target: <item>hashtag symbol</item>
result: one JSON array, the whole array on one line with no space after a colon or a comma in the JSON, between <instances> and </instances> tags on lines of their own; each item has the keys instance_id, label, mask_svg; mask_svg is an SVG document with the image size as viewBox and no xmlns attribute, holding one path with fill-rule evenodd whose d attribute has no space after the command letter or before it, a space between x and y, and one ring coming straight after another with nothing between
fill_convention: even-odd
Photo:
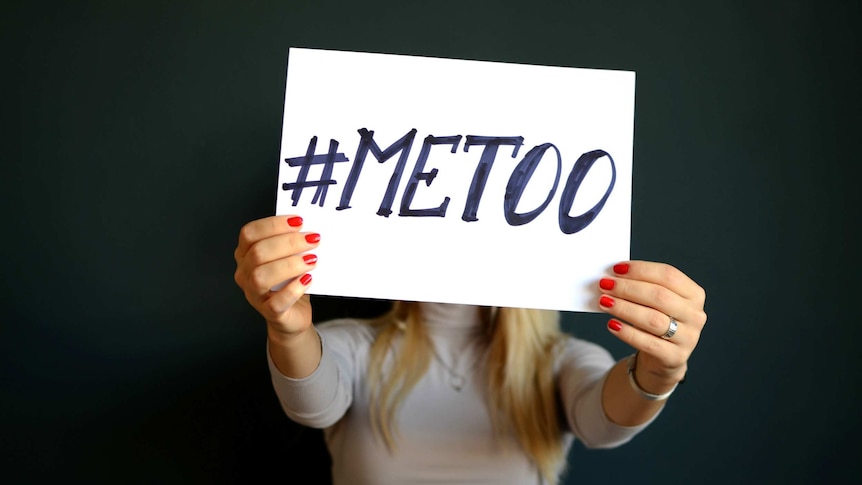
<instances>
[{"instance_id":1,"label":"hashtag symbol","mask_svg":"<svg viewBox=\"0 0 862 485\"><path fill-rule=\"evenodd\" d=\"M282 190L287 191L292 190L292 206L297 206L303 189L307 187L317 187L313 198L312 203L323 207L329 185L338 184L331 178L334 164L349 161L343 153L337 152L338 144L337 140L330 140L329 150L326 155L314 155L318 137L314 136L310 140L306 154L300 157L286 158L285 162L291 167L301 167L295 183L283 183ZM319 180L307 181L310 165L323 165L322 173Z\"/></svg>"}]
</instances>

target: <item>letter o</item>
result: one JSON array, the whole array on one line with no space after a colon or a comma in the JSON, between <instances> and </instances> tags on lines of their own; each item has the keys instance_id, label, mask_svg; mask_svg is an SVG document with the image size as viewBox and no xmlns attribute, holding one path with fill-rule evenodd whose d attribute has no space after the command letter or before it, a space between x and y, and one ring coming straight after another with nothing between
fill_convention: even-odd
<instances>
[{"instance_id":1,"label":"letter o","mask_svg":"<svg viewBox=\"0 0 862 485\"><path fill-rule=\"evenodd\" d=\"M559 209L559 224L561 231L565 234L573 234L583 229L594 220L605 204L615 184L616 170L613 158L606 151L598 149L582 154L572 168L561 197ZM593 207L582 214L574 217L567 215L571 209L578 190L586 175L597 160L605 156L609 159L612 171L612 177L609 185L603 197Z\"/></svg>"},{"instance_id":2,"label":"letter o","mask_svg":"<svg viewBox=\"0 0 862 485\"><path fill-rule=\"evenodd\" d=\"M509 179L504 198L504 213L507 223L512 226L517 226L529 223L545 210L551 201L558 186L561 174L561 155L558 149L552 143L546 143L534 147L529 151L514 169ZM538 165L541 161L545 152L548 148L552 148L556 151L557 163L557 170L553 186L544 202L537 209L524 213L517 213L516 209L526 187Z\"/></svg>"}]
</instances>

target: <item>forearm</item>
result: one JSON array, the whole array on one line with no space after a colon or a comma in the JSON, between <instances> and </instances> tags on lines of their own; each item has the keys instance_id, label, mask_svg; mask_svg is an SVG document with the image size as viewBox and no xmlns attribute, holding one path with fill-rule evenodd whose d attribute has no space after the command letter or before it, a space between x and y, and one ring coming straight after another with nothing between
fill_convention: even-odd
<instances>
[{"instance_id":1,"label":"forearm","mask_svg":"<svg viewBox=\"0 0 862 485\"><path fill-rule=\"evenodd\" d=\"M304 331L295 335L285 335L268 327L268 342L269 352L273 362L277 368L284 376L295 379L302 379L312 374L319 366L322 354L320 337L314 327L310 326Z\"/></svg>"},{"instance_id":2,"label":"forearm","mask_svg":"<svg viewBox=\"0 0 862 485\"><path fill-rule=\"evenodd\" d=\"M285 334L270 332L268 346L268 363L274 389L286 414L297 423L316 428L324 428L332 425L342 418L352 404L352 378L354 374L353 337L346 326L336 326L323 324L319 327L312 327L285 340Z\"/></svg>"},{"instance_id":3,"label":"forearm","mask_svg":"<svg viewBox=\"0 0 862 485\"><path fill-rule=\"evenodd\" d=\"M628 357L615 364L606 378L602 392L602 405L606 415L613 422L622 426L634 426L642 424L650 420L663 407L665 400L655 401L644 398L632 387L628 379ZM635 378L638 384L643 390L653 394L663 394L673 389L680 379L673 376L659 376L636 369Z\"/></svg>"}]
</instances>

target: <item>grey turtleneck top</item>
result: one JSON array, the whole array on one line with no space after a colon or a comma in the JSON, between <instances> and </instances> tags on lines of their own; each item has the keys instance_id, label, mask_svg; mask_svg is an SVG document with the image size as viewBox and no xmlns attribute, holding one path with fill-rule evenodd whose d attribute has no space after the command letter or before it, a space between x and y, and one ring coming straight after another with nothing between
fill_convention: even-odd
<instances>
[{"instance_id":1,"label":"grey turtleneck top","mask_svg":"<svg viewBox=\"0 0 862 485\"><path fill-rule=\"evenodd\" d=\"M521 450L514 435L495 436L484 392L484 371L477 362L483 349L475 343L482 330L477 306L422 303L423 317L437 353L425 375L406 398L397 416L397 447L391 454L373 432L368 416L369 392L366 376L370 347L374 339L374 330L363 322L348 319L336 320L316 326L322 340L322 357L318 368L305 379L291 379L281 374L269 358L269 366L275 391L285 412L292 420L310 427L323 428L332 460L333 484L338 485L395 485L445 483L459 484L534 485L542 483L538 469ZM574 437L590 448L609 448L623 444L647 426L625 427L612 423L603 412L601 392L605 376L615 362L605 348L570 336L555 366L555 378L563 411L564 449L568 451Z\"/></svg>"}]
</instances>

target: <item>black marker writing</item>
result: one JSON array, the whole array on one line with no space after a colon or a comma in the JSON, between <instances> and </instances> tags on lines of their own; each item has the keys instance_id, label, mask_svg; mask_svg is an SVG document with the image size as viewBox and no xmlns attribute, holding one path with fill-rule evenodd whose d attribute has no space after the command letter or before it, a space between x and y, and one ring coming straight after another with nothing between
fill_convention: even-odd
<instances>
[{"instance_id":1,"label":"black marker writing","mask_svg":"<svg viewBox=\"0 0 862 485\"><path fill-rule=\"evenodd\" d=\"M506 222L513 227L528 224L538 217L551 203L558 187L562 172L562 154L553 143L544 143L531 148L511 172L503 199L503 211ZM567 179L559 202L558 223L563 234L572 234L582 230L592 222L603 208L614 188L616 177L616 164L608 152L598 149L581 154L575 163ZM381 149L374 139L374 132L361 127L359 144L336 210L349 209L352 197L369 151L381 164L400 153L376 214L387 218L392 214L392 207L417 130L412 129L385 149ZM315 155L317 140L315 135L310 141L305 156L284 159L290 167L300 167L296 182L282 184L283 191L292 190L293 207L298 204L303 187L317 187L312 203L323 207L329 185L337 184L332 175L334 164L349 161L343 153L338 152L338 142L332 139L327 155ZM424 140L420 153L404 189L398 215L402 217L445 217L451 198L447 195L437 207L416 209L411 207L421 181L428 188L440 171L436 168L426 172L425 167L433 145L451 145L450 152L455 154L463 136L457 135L438 137L429 135ZM512 146L512 158L516 158L524 139L519 136L498 137L467 135L464 146L465 153L472 146L484 146L483 150L474 172L467 194L462 220L468 222L478 221L477 213L499 146ZM608 159L612 173L610 182L601 199L591 208L582 214L574 216L569 215L580 187L594 164L604 157ZM537 168L551 147L556 155L556 170L554 180L546 198L539 206L526 212L518 212L518 205ZM307 181L310 166L323 164L319 180Z\"/></svg>"},{"instance_id":2,"label":"black marker writing","mask_svg":"<svg viewBox=\"0 0 862 485\"><path fill-rule=\"evenodd\" d=\"M435 137L430 135L424 139L423 145L411 176L404 191L402 198L399 216L435 216L444 217L446 212L447 207L450 201L450 197L446 196L441 205L436 208L424 209L411 209L410 207L417 188L420 181L425 181L426 186L429 186L438 173L438 169L434 168L429 172L423 172L425 164L430 153L431 145L448 144L452 146L451 153L455 153L462 137L459 135L455 136Z\"/></svg>"},{"instance_id":3,"label":"black marker writing","mask_svg":"<svg viewBox=\"0 0 862 485\"><path fill-rule=\"evenodd\" d=\"M504 212L507 223L513 226L523 225L530 222L543 212L553 198L559 182L562 168L560 151L553 144L545 143L531 149L513 171L508 182L504 198ZM555 179L553 185L546 199L538 208L526 213L517 213L516 208L525 189L533 174L548 148L553 148L556 153L557 163Z\"/></svg>"},{"instance_id":4,"label":"black marker writing","mask_svg":"<svg viewBox=\"0 0 862 485\"><path fill-rule=\"evenodd\" d=\"M323 206L328 186L338 183L331 179L333 164L340 162L347 162L348 160L343 153L337 153L338 141L330 140L329 152L325 155L314 155L318 138L314 136L310 140L305 157L285 158L286 163L292 167L300 166L300 170L295 183L284 183L281 188L286 191L292 190L292 206L297 206L303 188L310 187L317 187L312 204L318 203ZM320 179L315 181L307 181L310 165L324 164Z\"/></svg>"},{"instance_id":5,"label":"black marker writing","mask_svg":"<svg viewBox=\"0 0 862 485\"><path fill-rule=\"evenodd\" d=\"M375 132L362 128L358 130L360 137L360 141L349 176L342 193L340 203L336 210L342 210L350 208L350 201L369 149L379 163L383 163L400 151L401 153L390 180L386 191L377 214L387 217L392 213L391 209L398 186L417 130L413 129L384 150L381 150L373 138Z\"/></svg>"},{"instance_id":6,"label":"black marker writing","mask_svg":"<svg viewBox=\"0 0 862 485\"><path fill-rule=\"evenodd\" d=\"M614 187L616 176L616 169L614 161L610 154L603 150L594 150L583 154L579 157L570 173L561 197L559 208L559 227L564 234L572 234L583 229L593 221L603 207ZM597 160L605 156L609 159L612 171L611 181L602 198L590 209L578 216L573 217L568 215L572 207L577 191L590 169Z\"/></svg>"},{"instance_id":7,"label":"black marker writing","mask_svg":"<svg viewBox=\"0 0 862 485\"><path fill-rule=\"evenodd\" d=\"M499 145L507 145L514 146L512 158L516 157L520 147L523 143L523 137L492 137L467 135L464 147L466 153L471 146L485 146L475 171L467 197L465 208L461 219L468 222L478 221L477 214L479 204L484 191L488 176L495 160Z\"/></svg>"}]
</instances>

